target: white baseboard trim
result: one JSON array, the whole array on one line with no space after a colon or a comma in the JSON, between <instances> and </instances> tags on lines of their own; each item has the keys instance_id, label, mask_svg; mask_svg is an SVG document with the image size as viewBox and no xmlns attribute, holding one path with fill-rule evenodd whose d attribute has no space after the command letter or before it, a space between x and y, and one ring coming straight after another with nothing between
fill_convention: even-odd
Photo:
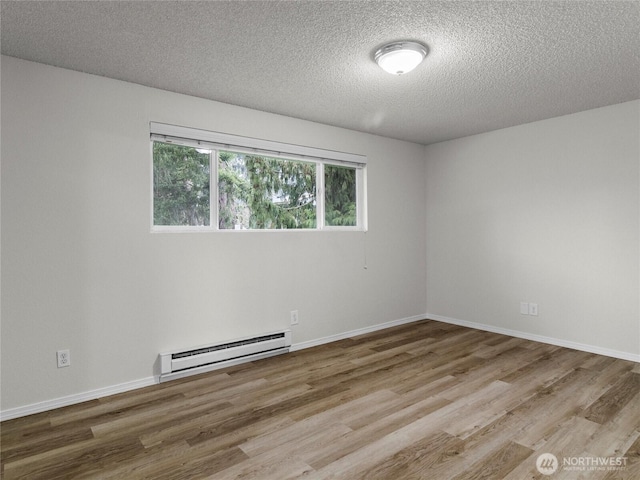
<instances>
[{"instance_id":1,"label":"white baseboard trim","mask_svg":"<svg viewBox=\"0 0 640 480\"><path fill-rule=\"evenodd\" d=\"M0 421L8 420L59 408L111 395L125 392L152 385L159 383L159 377L153 376L112 386L41 402L33 404L0 411ZM425 315L417 315L373 326L355 330L310 341L298 343L291 346L290 351L299 350L379 330L425 319Z\"/></svg>"},{"instance_id":2,"label":"white baseboard trim","mask_svg":"<svg viewBox=\"0 0 640 480\"><path fill-rule=\"evenodd\" d=\"M290 349L292 352L389 328L422 320L429 319L510 336L602 355L640 363L640 355L550 337L473 322L432 314L424 314L404 318L313 340L293 344ZM4 421L67 406L156 384L159 382L158 377L154 376L112 386L23 406L0 411L0 421Z\"/></svg>"},{"instance_id":3,"label":"white baseboard trim","mask_svg":"<svg viewBox=\"0 0 640 480\"><path fill-rule=\"evenodd\" d=\"M107 396L125 392L152 385L158 383L158 377L153 376L108 387L102 388L58 398L20 407L0 411L0 421L8 420L46 411L71 405Z\"/></svg>"},{"instance_id":4,"label":"white baseboard trim","mask_svg":"<svg viewBox=\"0 0 640 480\"><path fill-rule=\"evenodd\" d=\"M295 351L313 347L365 334L392 327L414 322L421 320L425 320L425 315L417 315L400 319L346 332L317 339L304 342L296 343L291 346L290 351Z\"/></svg>"},{"instance_id":5,"label":"white baseboard trim","mask_svg":"<svg viewBox=\"0 0 640 480\"><path fill-rule=\"evenodd\" d=\"M425 318L443 322L505 335L573 349L621 359L640 363L640 354L636 354L585 344L540 335L483 324L432 314L426 314Z\"/></svg>"}]
</instances>

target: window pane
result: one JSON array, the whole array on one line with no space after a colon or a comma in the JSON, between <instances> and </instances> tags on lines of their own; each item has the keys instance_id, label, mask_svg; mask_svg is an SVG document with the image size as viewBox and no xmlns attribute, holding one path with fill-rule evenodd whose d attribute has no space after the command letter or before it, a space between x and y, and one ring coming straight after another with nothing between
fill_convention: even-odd
<instances>
[{"instance_id":1,"label":"window pane","mask_svg":"<svg viewBox=\"0 0 640 480\"><path fill-rule=\"evenodd\" d=\"M210 153L201 153L196 148L157 142L153 142L153 151L154 225L197 226L205 226L210 224Z\"/></svg>"},{"instance_id":2,"label":"window pane","mask_svg":"<svg viewBox=\"0 0 640 480\"><path fill-rule=\"evenodd\" d=\"M312 163L288 160L258 155L252 155L233 152L220 151L218 156L219 222L219 229L299 229L316 227L316 165Z\"/></svg>"},{"instance_id":3,"label":"window pane","mask_svg":"<svg viewBox=\"0 0 640 480\"><path fill-rule=\"evenodd\" d=\"M357 226L356 192L356 169L352 168L330 165L325 165L325 224L328 226Z\"/></svg>"}]
</instances>

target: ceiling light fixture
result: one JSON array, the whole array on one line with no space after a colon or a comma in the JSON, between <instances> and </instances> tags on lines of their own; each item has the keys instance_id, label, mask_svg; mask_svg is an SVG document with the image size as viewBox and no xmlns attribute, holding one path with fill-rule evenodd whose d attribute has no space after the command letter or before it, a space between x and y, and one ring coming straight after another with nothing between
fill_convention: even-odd
<instances>
[{"instance_id":1,"label":"ceiling light fixture","mask_svg":"<svg viewBox=\"0 0 640 480\"><path fill-rule=\"evenodd\" d=\"M428 48L424 45L417 42L407 41L398 41L386 45L377 50L374 56L375 61L381 68L389 73L396 75L401 75L410 72L420 64L426 56L428 52Z\"/></svg>"}]
</instances>

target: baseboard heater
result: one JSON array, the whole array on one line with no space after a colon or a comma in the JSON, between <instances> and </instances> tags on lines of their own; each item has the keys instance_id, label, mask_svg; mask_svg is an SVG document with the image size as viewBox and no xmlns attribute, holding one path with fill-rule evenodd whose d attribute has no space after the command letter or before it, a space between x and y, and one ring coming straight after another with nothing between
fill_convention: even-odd
<instances>
[{"instance_id":1,"label":"baseboard heater","mask_svg":"<svg viewBox=\"0 0 640 480\"><path fill-rule=\"evenodd\" d=\"M264 334L257 336L234 340L228 342L190 348L186 350L163 353L159 354L161 374L160 382L192 375L273 356L289 352L291 344L291 330L285 330L279 332Z\"/></svg>"}]
</instances>

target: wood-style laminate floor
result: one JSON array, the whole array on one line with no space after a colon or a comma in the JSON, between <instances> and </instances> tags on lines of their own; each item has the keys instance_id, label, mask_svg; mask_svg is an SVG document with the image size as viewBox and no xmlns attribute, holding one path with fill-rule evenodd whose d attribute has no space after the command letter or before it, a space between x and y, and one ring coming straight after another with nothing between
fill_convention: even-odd
<instances>
[{"instance_id":1,"label":"wood-style laminate floor","mask_svg":"<svg viewBox=\"0 0 640 480\"><path fill-rule=\"evenodd\" d=\"M2 472L5 479L218 479L429 479L640 479L640 367L636 363L432 321L422 321L280 356L1 423ZM543 475L535 465L540 454L551 453L559 460L555 474ZM551 473L554 464L539 465L544 473ZM603 462L619 463L602 467Z\"/></svg>"}]
</instances>

